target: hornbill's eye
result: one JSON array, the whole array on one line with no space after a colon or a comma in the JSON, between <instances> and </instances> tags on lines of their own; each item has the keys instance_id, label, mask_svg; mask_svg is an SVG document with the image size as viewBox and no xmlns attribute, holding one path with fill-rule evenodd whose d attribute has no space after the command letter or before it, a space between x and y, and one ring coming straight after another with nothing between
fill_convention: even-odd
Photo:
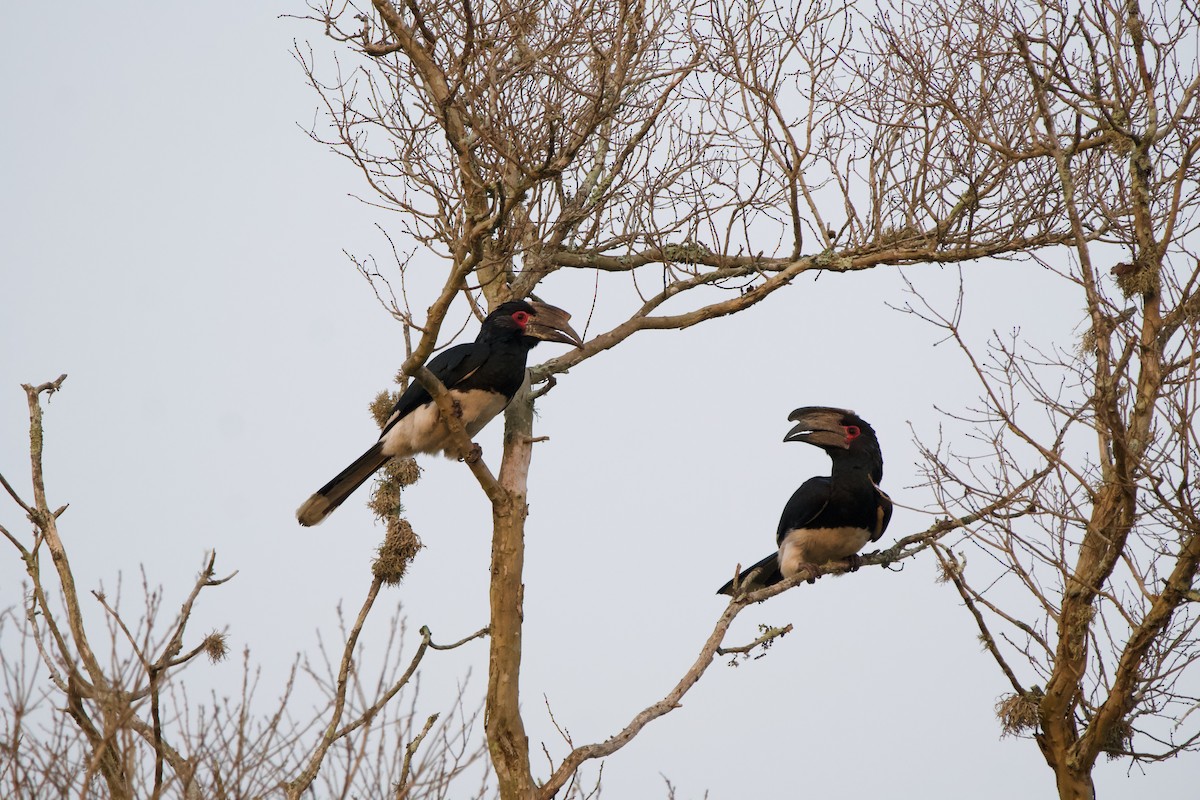
<instances>
[{"instance_id":1,"label":"hornbill's eye","mask_svg":"<svg viewBox=\"0 0 1200 800\"><path fill-rule=\"evenodd\" d=\"M518 311L512 314L512 318L521 328L525 327L529 320L530 316L526 311Z\"/></svg>"},{"instance_id":2,"label":"hornbill's eye","mask_svg":"<svg viewBox=\"0 0 1200 800\"><path fill-rule=\"evenodd\" d=\"M850 425L844 427L847 442L853 441L861 435L861 431L858 426Z\"/></svg>"}]
</instances>

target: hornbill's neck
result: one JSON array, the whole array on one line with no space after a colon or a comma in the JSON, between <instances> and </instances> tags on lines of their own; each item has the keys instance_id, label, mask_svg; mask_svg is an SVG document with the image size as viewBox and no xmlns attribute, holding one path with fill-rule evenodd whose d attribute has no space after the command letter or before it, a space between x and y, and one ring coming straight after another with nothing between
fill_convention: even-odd
<instances>
[{"instance_id":1,"label":"hornbill's neck","mask_svg":"<svg viewBox=\"0 0 1200 800\"><path fill-rule=\"evenodd\" d=\"M882 481L882 466L881 459L874 457L872 453L849 451L835 451L830 453L832 463L831 478L838 482L857 482L870 483L877 486Z\"/></svg>"}]
</instances>

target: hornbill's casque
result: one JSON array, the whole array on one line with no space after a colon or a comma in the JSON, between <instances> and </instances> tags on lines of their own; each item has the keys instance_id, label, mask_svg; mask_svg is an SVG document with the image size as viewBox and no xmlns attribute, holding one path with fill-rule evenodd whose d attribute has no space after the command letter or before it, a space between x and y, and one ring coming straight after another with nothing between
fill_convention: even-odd
<instances>
[{"instance_id":1,"label":"hornbill's casque","mask_svg":"<svg viewBox=\"0 0 1200 800\"><path fill-rule=\"evenodd\" d=\"M558 341L581 347L583 342L568 323L570 315L559 308L533 301L513 301L504 303L486 317L474 342L452 346L429 361L426 367L448 389L468 436L473 436L508 405L524 381L529 350L540 341ZM417 381L412 381L395 405L377 443L303 503L296 513L300 525L311 526L319 523L391 458L443 451L449 456L463 455L452 449L450 433L428 391Z\"/></svg>"},{"instance_id":2,"label":"hornbill's casque","mask_svg":"<svg viewBox=\"0 0 1200 800\"><path fill-rule=\"evenodd\" d=\"M853 568L857 566L857 552L869 542L878 540L888 525L892 512L892 501L878 486L882 479L883 463L879 444L872 426L852 411L827 407L803 407L792 412L788 419L797 423L783 440L810 443L825 450L832 460L832 475L810 478L797 489L785 506L777 530L778 551L758 562L719 589L718 594L733 595L736 582L740 593L766 587L803 572L814 574L813 568L831 561L850 560Z\"/></svg>"}]
</instances>

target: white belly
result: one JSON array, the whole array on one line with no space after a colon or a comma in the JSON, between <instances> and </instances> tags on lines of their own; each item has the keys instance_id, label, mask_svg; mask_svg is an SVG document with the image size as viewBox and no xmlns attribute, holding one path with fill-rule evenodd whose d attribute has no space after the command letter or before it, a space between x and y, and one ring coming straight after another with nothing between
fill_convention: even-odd
<instances>
[{"instance_id":1,"label":"white belly","mask_svg":"<svg viewBox=\"0 0 1200 800\"><path fill-rule=\"evenodd\" d=\"M781 572L785 578L793 577L798 573L802 564L822 565L831 561L841 561L858 552L870 539L870 532L866 529L851 527L839 528L797 529L788 533L779 547L779 562Z\"/></svg>"},{"instance_id":2,"label":"white belly","mask_svg":"<svg viewBox=\"0 0 1200 800\"><path fill-rule=\"evenodd\" d=\"M445 450L450 440L450 432L440 417L436 405L429 403L418 408L390 428L381 438L384 455L405 457L420 453L435 453ZM506 407L508 401L503 396L481 390L473 390L465 392L451 392L462 412L462 419L468 435L472 437ZM452 458L458 453L446 453Z\"/></svg>"}]
</instances>

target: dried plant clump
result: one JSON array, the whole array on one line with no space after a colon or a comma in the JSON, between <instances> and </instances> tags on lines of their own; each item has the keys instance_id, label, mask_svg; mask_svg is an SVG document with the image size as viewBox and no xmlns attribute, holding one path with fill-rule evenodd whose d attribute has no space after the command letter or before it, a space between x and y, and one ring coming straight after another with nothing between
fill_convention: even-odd
<instances>
[{"instance_id":1,"label":"dried plant clump","mask_svg":"<svg viewBox=\"0 0 1200 800\"><path fill-rule=\"evenodd\" d=\"M1075 612L1068 621L1072 624L1083 626L1089 626L1096 617L1096 607L1093 605L1086 605L1075 608Z\"/></svg>"},{"instance_id":2,"label":"dried plant clump","mask_svg":"<svg viewBox=\"0 0 1200 800\"><path fill-rule=\"evenodd\" d=\"M386 464L383 470L388 479L393 479L400 487L406 487L415 483L420 477L421 469L414 458L394 458Z\"/></svg>"},{"instance_id":3,"label":"dried plant clump","mask_svg":"<svg viewBox=\"0 0 1200 800\"><path fill-rule=\"evenodd\" d=\"M388 529L384 541L379 547L376 558L372 565L372 573L389 585L398 584L402 579L409 565L423 546L408 521L394 515L388 522Z\"/></svg>"},{"instance_id":4,"label":"dried plant clump","mask_svg":"<svg viewBox=\"0 0 1200 800\"><path fill-rule=\"evenodd\" d=\"M421 470L415 459L411 458L393 458L387 462L378 474L379 478L371 496L368 506L378 519L386 524L387 532L372 565L372 573L390 586L400 582L422 545L408 521L403 518L402 490L419 480ZM395 401L395 394L384 392L378 395L370 407L377 420L382 425Z\"/></svg>"},{"instance_id":5,"label":"dried plant clump","mask_svg":"<svg viewBox=\"0 0 1200 800\"><path fill-rule=\"evenodd\" d=\"M403 513L402 494L404 488L413 484L420 478L421 470L415 460L411 458L395 458L387 462L381 470L377 484L367 505L377 517L386 523L395 517Z\"/></svg>"},{"instance_id":6,"label":"dried plant clump","mask_svg":"<svg viewBox=\"0 0 1200 800\"><path fill-rule=\"evenodd\" d=\"M205 653L212 663L216 663L224 660L228 653L228 647L227 636L223 633L214 631L206 636L202 643L202 647Z\"/></svg>"},{"instance_id":7,"label":"dried plant clump","mask_svg":"<svg viewBox=\"0 0 1200 800\"><path fill-rule=\"evenodd\" d=\"M996 705L995 709L1002 726L1002 736L1018 736L1038 728L1040 721L1040 705L1041 691L1034 691L1022 694L1011 694L999 701Z\"/></svg>"},{"instance_id":8,"label":"dried plant clump","mask_svg":"<svg viewBox=\"0 0 1200 800\"><path fill-rule=\"evenodd\" d=\"M945 583L951 583L957 578L961 576L965 563L965 559L960 560L951 556L939 560L937 573L935 577L935 582L940 584Z\"/></svg>"},{"instance_id":9,"label":"dried plant clump","mask_svg":"<svg viewBox=\"0 0 1200 800\"><path fill-rule=\"evenodd\" d=\"M376 396L369 405L369 410L378 427L382 428L390 417L394 407L400 396L400 391L389 391L385 390L376 395Z\"/></svg>"},{"instance_id":10,"label":"dried plant clump","mask_svg":"<svg viewBox=\"0 0 1200 800\"><path fill-rule=\"evenodd\" d=\"M1181 306L1183 317L1186 322L1194 324L1200 319L1200 294L1195 294L1188 298Z\"/></svg>"},{"instance_id":11,"label":"dried plant clump","mask_svg":"<svg viewBox=\"0 0 1200 800\"><path fill-rule=\"evenodd\" d=\"M1118 759L1129 754L1132 748L1133 727L1127 719L1122 719L1112 726L1101 747L1101 751L1105 753L1109 761Z\"/></svg>"},{"instance_id":12,"label":"dried plant clump","mask_svg":"<svg viewBox=\"0 0 1200 800\"><path fill-rule=\"evenodd\" d=\"M1157 270L1136 261L1132 263L1121 263L1112 268L1111 273L1115 278L1117 284L1126 299L1151 293L1157 293L1161 286L1161 280Z\"/></svg>"},{"instance_id":13,"label":"dried plant clump","mask_svg":"<svg viewBox=\"0 0 1200 800\"><path fill-rule=\"evenodd\" d=\"M383 473L372 493L368 506L379 519L385 522L402 512L401 499L402 485Z\"/></svg>"}]
</instances>

